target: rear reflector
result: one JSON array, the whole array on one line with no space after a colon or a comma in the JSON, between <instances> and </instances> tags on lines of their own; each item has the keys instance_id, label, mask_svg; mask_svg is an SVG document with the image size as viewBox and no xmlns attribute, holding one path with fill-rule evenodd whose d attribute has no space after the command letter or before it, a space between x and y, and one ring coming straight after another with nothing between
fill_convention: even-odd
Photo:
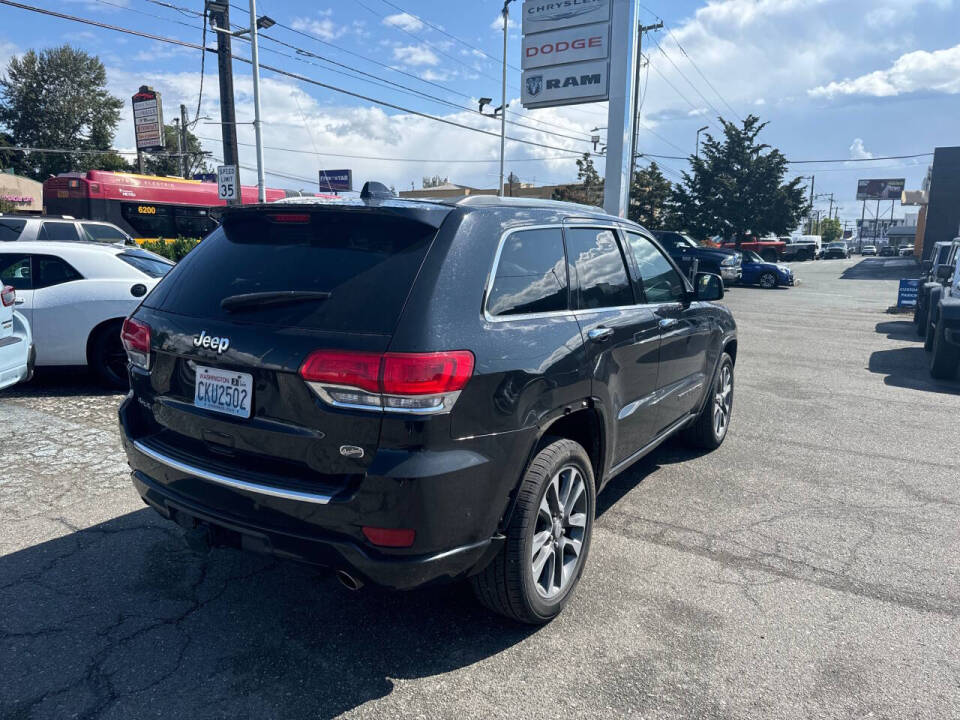
<instances>
[{"instance_id":1,"label":"rear reflector","mask_svg":"<svg viewBox=\"0 0 960 720\"><path fill-rule=\"evenodd\" d=\"M415 538L415 531L412 529L393 529L379 528L364 526L362 531L367 540L373 544L382 547L386 547L403 548L412 546Z\"/></svg>"},{"instance_id":2,"label":"rear reflector","mask_svg":"<svg viewBox=\"0 0 960 720\"><path fill-rule=\"evenodd\" d=\"M0 301L4 307L9 307L15 304L16 298L16 292L14 287L10 286L3 286L0 292Z\"/></svg>"},{"instance_id":3,"label":"rear reflector","mask_svg":"<svg viewBox=\"0 0 960 720\"><path fill-rule=\"evenodd\" d=\"M149 370L150 364L151 336L151 328L147 324L128 317L123 324L121 336L122 343L127 352L128 358L133 365Z\"/></svg>"}]
</instances>

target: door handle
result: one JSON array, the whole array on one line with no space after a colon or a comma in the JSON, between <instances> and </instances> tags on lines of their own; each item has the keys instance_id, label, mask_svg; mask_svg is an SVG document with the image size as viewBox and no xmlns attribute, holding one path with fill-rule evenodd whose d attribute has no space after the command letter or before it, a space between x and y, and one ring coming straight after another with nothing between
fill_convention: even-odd
<instances>
[{"instance_id":1,"label":"door handle","mask_svg":"<svg viewBox=\"0 0 960 720\"><path fill-rule=\"evenodd\" d=\"M609 339L614 335L614 331L612 328L604 327L599 327L588 331L588 337L590 341L599 343L604 342Z\"/></svg>"},{"instance_id":2,"label":"door handle","mask_svg":"<svg viewBox=\"0 0 960 720\"><path fill-rule=\"evenodd\" d=\"M661 330L666 330L674 327L679 324L679 320L672 318L668 318L659 320L659 326Z\"/></svg>"},{"instance_id":3,"label":"door handle","mask_svg":"<svg viewBox=\"0 0 960 720\"><path fill-rule=\"evenodd\" d=\"M23 298L16 298L15 303L15 305L21 305L25 304L25 299Z\"/></svg>"}]
</instances>

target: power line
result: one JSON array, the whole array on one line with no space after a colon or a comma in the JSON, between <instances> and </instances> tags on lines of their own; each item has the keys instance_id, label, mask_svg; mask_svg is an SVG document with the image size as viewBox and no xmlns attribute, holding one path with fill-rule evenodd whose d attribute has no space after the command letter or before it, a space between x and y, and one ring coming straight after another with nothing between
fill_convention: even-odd
<instances>
[{"instance_id":1,"label":"power line","mask_svg":"<svg viewBox=\"0 0 960 720\"><path fill-rule=\"evenodd\" d=\"M722 114L690 80L680 69L659 43L656 43L658 49L676 71L687 83L714 112L718 117L722 117Z\"/></svg>"},{"instance_id":2,"label":"power line","mask_svg":"<svg viewBox=\"0 0 960 720\"><path fill-rule=\"evenodd\" d=\"M911 159L925 157L932 157L935 153L919 153L921 154L906 155L888 156L868 158L825 160L810 160L788 161L791 164L805 164L828 163L851 163L872 162L886 160Z\"/></svg>"},{"instance_id":3,"label":"power line","mask_svg":"<svg viewBox=\"0 0 960 720\"><path fill-rule=\"evenodd\" d=\"M322 82L301 74L261 63L260 68L299 81L412 115L462 129L496 138L500 137L499 133L467 125L451 119L436 116ZM204 48L198 44L173 38L157 35L54 11L8 0L0 0L0 4L97 27L135 36L195 49L204 49L208 52L216 52L215 48ZM570 149L510 136L505 136L508 141L564 152L576 153ZM230 55L235 60L249 64L251 60L242 56Z\"/></svg>"},{"instance_id":4,"label":"power line","mask_svg":"<svg viewBox=\"0 0 960 720\"><path fill-rule=\"evenodd\" d=\"M97 155L129 155L134 156L138 154L137 150L100 149L58 148L47 148L16 146L0 146L0 154L7 151L22 152L33 152L45 154L74 154ZM191 151L185 150L181 152L148 152L149 156L176 157L195 155L206 155L205 151Z\"/></svg>"}]
</instances>

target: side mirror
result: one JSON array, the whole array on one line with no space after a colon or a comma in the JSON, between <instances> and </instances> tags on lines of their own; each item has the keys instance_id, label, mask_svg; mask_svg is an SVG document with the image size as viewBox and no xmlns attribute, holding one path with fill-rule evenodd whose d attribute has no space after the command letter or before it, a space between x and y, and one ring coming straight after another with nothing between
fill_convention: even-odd
<instances>
[{"instance_id":1,"label":"side mirror","mask_svg":"<svg viewBox=\"0 0 960 720\"><path fill-rule=\"evenodd\" d=\"M708 273L698 273L694 279L694 291L695 299L701 301L715 301L724 298L724 286L723 281L719 275Z\"/></svg>"},{"instance_id":2,"label":"side mirror","mask_svg":"<svg viewBox=\"0 0 960 720\"><path fill-rule=\"evenodd\" d=\"M927 275L931 272L933 268L933 264L932 260L924 260L921 265L921 270L922 274Z\"/></svg>"},{"instance_id":3,"label":"side mirror","mask_svg":"<svg viewBox=\"0 0 960 720\"><path fill-rule=\"evenodd\" d=\"M947 264L942 264L937 266L936 274L936 278L942 281L946 281L950 280L953 275L954 266Z\"/></svg>"}]
</instances>

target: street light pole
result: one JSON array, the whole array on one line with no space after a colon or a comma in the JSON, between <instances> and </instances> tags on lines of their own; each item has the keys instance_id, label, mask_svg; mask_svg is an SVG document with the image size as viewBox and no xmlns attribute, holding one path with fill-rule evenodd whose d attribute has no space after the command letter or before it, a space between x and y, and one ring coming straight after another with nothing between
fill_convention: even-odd
<instances>
[{"instance_id":1,"label":"street light pole","mask_svg":"<svg viewBox=\"0 0 960 720\"><path fill-rule=\"evenodd\" d=\"M699 138L701 133L709 129L709 126L705 126L697 129L696 142L696 152L695 154L697 161L699 158L700 143Z\"/></svg>"},{"instance_id":2,"label":"street light pole","mask_svg":"<svg viewBox=\"0 0 960 720\"><path fill-rule=\"evenodd\" d=\"M257 163L258 191L258 203L266 203L264 171L264 154L262 140L262 130L260 88L260 78L258 52L258 19L256 11L256 0L249 0L251 55L253 74L254 111L254 121Z\"/></svg>"},{"instance_id":3,"label":"street light pole","mask_svg":"<svg viewBox=\"0 0 960 720\"><path fill-rule=\"evenodd\" d=\"M502 76L501 132L499 181L498 188L498 196L503 197L504 191L505 135L506 130L505 125L506 121L507 101L507 63L508 41L509 5L513 0L505 0L502 11L503 27L503 51Z\"/></svg>"}]
</instances>

